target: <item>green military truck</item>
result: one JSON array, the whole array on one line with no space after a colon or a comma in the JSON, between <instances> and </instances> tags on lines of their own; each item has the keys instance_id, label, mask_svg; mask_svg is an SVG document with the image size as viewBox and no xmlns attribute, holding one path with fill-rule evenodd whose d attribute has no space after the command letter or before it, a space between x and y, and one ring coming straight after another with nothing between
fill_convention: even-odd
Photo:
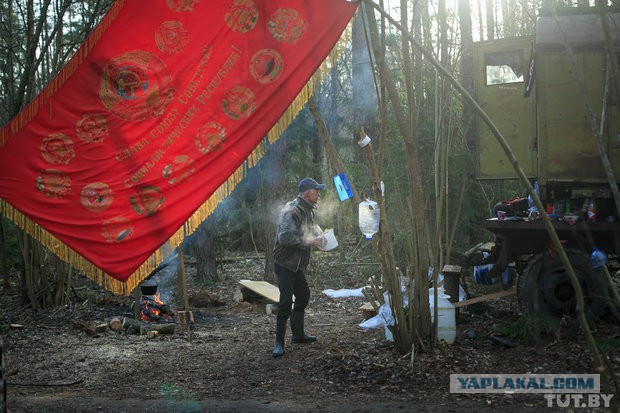
<instances>
[{"instance_id":1,"label":"green military truck","mask_svg":"<svg viewBox=\"0 0 620 413\"><path fill-rule=\"evenodd\" d=\"M609 291L602 267L592 266L590 256L595 247L607 254L612 264L620 250L620 224L612 189L620 173L620 110L617 84L620 61L620 10L605 10L606 25L597 9L570 8L551 13L542 12L538 18L535 36L486 41L474 45L474 88L476 99L502 133L528 178L539 187L539 197L546 207L555 229L566 248L572 265L584 291L588 317L597 318L606 309ZM575 316L575 294L566 271L551 245L543 222L528 210L527 200L502 203L498 215L484 221L485 227L494 234L495 240L486 262L493 263L492 274L503 274L509 267L518 274L517 289L519 300L529 311L547 318L560 318L566 315ZM481 123L477 132L478 180L517 180L517 174L502 148L487 127ZM589 220L583 209L584 204L596 216Z\"/></svg>"}]
</instances>

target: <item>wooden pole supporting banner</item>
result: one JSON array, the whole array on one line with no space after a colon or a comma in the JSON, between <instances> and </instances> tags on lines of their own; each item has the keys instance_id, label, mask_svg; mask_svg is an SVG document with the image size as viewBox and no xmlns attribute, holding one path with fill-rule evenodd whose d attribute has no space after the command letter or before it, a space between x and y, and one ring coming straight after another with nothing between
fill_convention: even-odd
<instances>
[{"instance_id":1,"label":"wooden pole supporting banner","mask_svg":"<svg viewBox=\"0 0 620 413\"><path fill-rule=\"evenodd\" d=\"M184 310L187 311L189 310L189 301L187 289L187 285L185 273L184 262L184 257L183 253L182 246L178 246L177 249L179 265L178 268L178 274L180 279L181 285L182 295L184 306Z\"/></svg>"},{"instance_id":2,"label":"wooden pole supporting banner","mask_svg":"<svg viewBox=\"0 0 620 413\"><path fill-rule=\"evenodd\" d=\"M188 341L192 341L191 330L192 330L194 321L192 312L189 309L189 301L187 289L187 285L185 273L184 262L184 257L181 244L177 248L179 264L178 271L180 281L181 285L182 295L184 306L184 311L177 311L177 321L183 328L187 333L188 337Z\"/></svg>"}]
</instances>

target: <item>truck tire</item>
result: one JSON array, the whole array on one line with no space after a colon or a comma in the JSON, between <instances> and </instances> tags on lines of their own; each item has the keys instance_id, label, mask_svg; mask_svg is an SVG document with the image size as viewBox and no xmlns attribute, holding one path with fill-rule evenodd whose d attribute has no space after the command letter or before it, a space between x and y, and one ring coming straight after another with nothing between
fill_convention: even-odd
<instances>
[{"instance_id":1,"label":"truck tire","mask_svg":"<svg viewBox=\"0 0 620 413\"><path fill-rule=\"evenodd\" d=\"M518 286L518 297L521 304L530 314L534 314L545 320L558 320L566 316L570 317L574 323L578 323L576 311L576 295L567 272L558 256L553 256L547 251L533 256L519 279ZM575 249L568 249L567 253L569 260L580 283L583 291L586 320L595 321L605 310L607 293L601 269L592 269L589 256Z\"/></svg>"}]
</instances>

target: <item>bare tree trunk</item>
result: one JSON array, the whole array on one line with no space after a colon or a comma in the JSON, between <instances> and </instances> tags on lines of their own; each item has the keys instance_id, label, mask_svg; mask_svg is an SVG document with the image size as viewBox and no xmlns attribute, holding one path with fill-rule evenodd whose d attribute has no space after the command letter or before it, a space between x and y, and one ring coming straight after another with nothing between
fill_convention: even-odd
<instances>
[{"instance_id":1,"label":"bare tree trunk","mask_svg":"<svg viewBox=\"0 0 620 413\"><path fill-rule=\"evenodd\" d=\"M431 259L433 270L433 302L438 303L437 276L445 260L445 240L447 240L443 230L445 225L447 233L447 195L448 189L447 184L448 130L447 125L449 114L447 109L449 105L449 90L445 81L436 74L435 109L434 117L435 121L435 153L434 157L435 199L435 228L431 238L433 250L438 252ZM440 0L438 4L439 46L439 54L441 62L446 68L450 68L446 12L445 0ZM438 322L434 322L432 343L436 342ZM433 306L434 320L438 320L438 306Z\"/></svg>"},{"instance_id":2,"label":"bare tree trunk","mask_svg":"<svg viewBox=\"0 0 620 413\"><path fill-rule=\"evenodd\" d=\"M33 266L33 274L36 274L35 279L35 293L38 289L41 305L43 308L47 308L51 306L52 302L51 295L51 287L49 283L48 274L50 270L49 266L45 265L46 261L44 255L45 251L39 242L33 244L34 257ZM36 280L38 280L38 285L37 287Z\"/></svg>"},{"instance_id":3,"label":"bare tree trunk","mask_svg":"<svg viewBox=\"0 0 620 413\"><path fill-rule=\"evenodd\" d=\"M70 288L71 266L63 261L59 257L54 257L55 266L56 270L56 277L54 285L55 287L55 293L53 305L57 306L61 305L66 304L69 290Z\"/></svg>"},{"instance_id":4,"label":"bare tree trunk","mask_svg":"<svg viewBox=\"0 0 620 413\"><path fill-rule=\"evenodd\" d=\"M470 3L469 0L459 0L458 9L461 38L461 56L460 61L461 77L460 79L462 84L468 91L473 92L473 43L472 24ZM465 125L465 139L469 146L473 148L474 138L472 131L471 124L474 115L474 111L469 105L465 105L463 112L463 125Z\"/></svg>"},{"instance_id":5,"label":"bare tree trunk","mask_svg":"<svg viewBox=\"0 0 620 413\"><path fill-rule=\"evenodd\" d=\"M390 71L382 56L374 13L373 9L367 9L368 23L373 52L379 68L382 82L385 86L391 101L400 131L405 143L405 152L407 159L407 165L406 169L409 177L410 193L412 197L413 222L418 240L426 238L423 233L425 220L424 197L420 180L417 155L418 155L415 127L411 128L410 125L415 125L415 120L405 115L394 83L390 75ZM400 296L400 280L395 274L395 268L382 268L384 277L391 285L387 284L393 294L392 299L397 302L393 309L398 325L394 335L397 348L402 352L410 352L416 336L420 337L425 342L428 337L428 323L430 319L427 304L418 305L417 303L428 303L428 290L426 280L426 274L428 266L428 259L425 253L418 255L414 272L414 277L422 276L424 282L414 282L413 318L414 325L407 325L407 317L398 311L402 308L398 300ZM417 270L423 266L423 276Z\"/></svg>"},{"instance_id":6,"label":"bare tree trunk","mask_svg":"<svg viewBox=\"0 0 620 413\"><path fill-rule=\"evenodd\" d=\"M487 40L493 40L495 37L495 19L494 12L495 14L494 5L494 0L486 0L486 20L487 36Z\"/></svg>"},{"instance_id":7,"label":"bare tree trunk","mask_svg":"<svg viewBox=\"0 0 620 413\"><path fill-rule=\"evenodd\" d=\"M23 267L21 277L21 290L23 302L27 304L30 304L31 308L36 309L40 308L39 302L36 297L35 290L36 284L35 280L38 275L35 270L35 254L30 236L24 232L22 232L22 241L21 245L22 249L22 257Z\"/></svg>"},{"instance_id":8,"label":"bare tree trunk","mask_svg":"<svg viewBox=\"0 0 620 413\"><path fill-rule=\"evenodd\" d=\"M212 214L210 218L203 222L196 232L196 237L193 249L193 254L196 259L197 279L204 284L211 284L219 280L218 275L216 245L214 241L214 233L213 228L214 218Z\"/></svg>"},{"instance_id":9,"label":"bare tree trunk","mask_svg":"<svg viewBox=\"0 0 620 413\"><path fill-rule=\"evenodd\" d=\"M473 93L473 38L470 0L459 0L458 7L459 22L461 38L460 65L460 80L462 85L469 93ZM473 126L476 118L475 113L471 105L463 105L461 123L462 126L461 131L463 139L467 147L472 148L476 148L476 140ZM464 173L463 180L463 191L468 184L470 180L469 181Z\"/></svg>"},{"instance_id":10,"label":"bare tree trunk","mask_svg":"<svg viewBox=\"0 0 620 413\"><path fill-rule=\"evenodd\" d=\"M2 87L2 92L6 97L7 106L12 107L12 103L15 99L15 73L14 54L12 50L15 45L14 36L16 32L14 28L13 9L13 1L8 1L5 6L5 2L0 2L0 16L2 16L0 27L0 39L5 39L6 45L6 53L0 61L6 62L0 69L0 74L1 78L0 87ZM0 118L0 123L4 124L11 117L17 112L8 109L7 114L1 113L4 117L6 114L6 119Z\"/></svg>"},{"instance_id":11,"label":"bare tree trunk","mask_svg":"<svg viewBox=\"0 0 620 413\"><path fill-rule=\"evenodd\" d=\"M285 184L286 168L285 159L287 146L285 139L280 139L269 147L269 151L264 163L268 163L269 167L267 170L268 176L263 176L264 183L261 187L262 210L263 216L265 240L265 255L264 280L271 283L275 283L274 262L272 254L275 243L277 217L280 207L278 201L285 202L281 199L285 191Z\"/></svg>"},{"instance_id":12,"label":"bare tree trunk","mask_svg":"<svg viewBox=\"0 0 620 413\"><path fill-rule=\"evenodd\" d=\"M485 39L484 34L484 18L483 16L484 10L481 3L481 0L476 0L477 4L478 16L478 33L479 39L477 40L481 41Z\"/></svg>"}]
</instances>

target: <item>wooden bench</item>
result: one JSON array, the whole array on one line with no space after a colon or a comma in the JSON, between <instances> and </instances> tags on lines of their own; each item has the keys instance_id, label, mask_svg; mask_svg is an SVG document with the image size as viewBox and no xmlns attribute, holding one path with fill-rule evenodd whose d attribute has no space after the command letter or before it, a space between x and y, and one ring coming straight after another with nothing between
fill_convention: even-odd
<instances>
[{"instance_id":1,"label":"wooden bench","mask_svg":"<svg viewBox=\"0 0 620 413\"><path fill-rule=\"evenodd\" d=\"M279 291L278 287L265 281L241 280L238 282L244 287L266 298L275 303L279 303Z\"/></svg>"}]
</instances>

